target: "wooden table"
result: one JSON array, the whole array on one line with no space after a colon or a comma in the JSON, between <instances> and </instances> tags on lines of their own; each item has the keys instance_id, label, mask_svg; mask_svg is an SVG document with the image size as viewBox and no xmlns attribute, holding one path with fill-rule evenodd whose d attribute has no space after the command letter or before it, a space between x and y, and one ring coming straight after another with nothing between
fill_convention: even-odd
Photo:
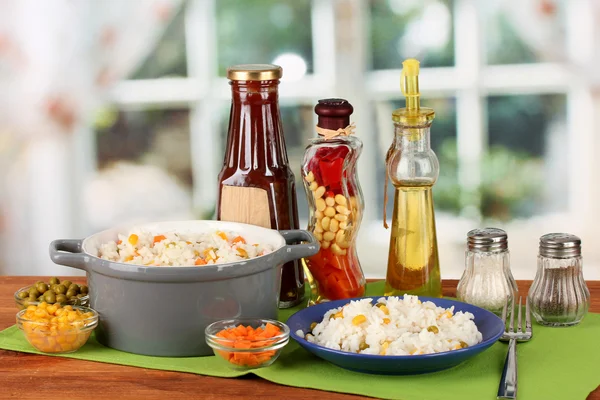
<instances>
[{"instance_id":1,"label":"wooden table","mask_svg":"<svg viewBox=\"0 0 600 400\"><path fill-rule=\"evenodd\" d=\"M191 374L130 367L102 363L0 350L0 399L51 398L71 399L86 398L104 398L111 399L144 398L144 400L186 397L190 399L201 398L205 400L216 399L269 399L273 398L291 400L312 398L334 400L356 400L364 397L283 386L274 384L260 378L251 376L233 379L218 378ZM0 331L14 324L16 311L13 296L16 290L38 280L49 280L43 277L0 277ZM600 312L600 281L590 281L588 286L592 294L592 305L590 311ZM450 280L443 283L444 296L454 296L457 281ZM518 285L522 295L526 295L531 281L519 281ZM600 400L600 386L587 398L591 400ZM68 279L77 283L83 283L82 277ZM68 380L64 377L68 371Z\"/></svg>"}]
</instances>

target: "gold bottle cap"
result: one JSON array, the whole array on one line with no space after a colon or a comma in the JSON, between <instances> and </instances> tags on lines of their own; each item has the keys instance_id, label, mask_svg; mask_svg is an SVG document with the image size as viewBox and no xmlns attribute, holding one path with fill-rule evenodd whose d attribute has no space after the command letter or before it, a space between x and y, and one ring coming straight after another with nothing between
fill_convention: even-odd
<instances>
[{"instance_id":1,"label":"gold bottle cap","mask_svg":"<svg viewBox=\"0 0 600 400\"><path fill-rule=\"evenodd\" d=\"M406 98L406 107L395 110L392 114L392 119L394 122L409 126L419 126L428 124L434 119L435 115L433 108L420 107L420 96L418 76L419 76L419 62L415 59L408 59L403 62L400 85L402 92Z\"/></svg>"},{"instance_id":2,"label":"gold bottle cap","mask_svg":"<svg viewBox=\"0 0 600 400\"><path fill-rule=\"evenodd\" d=\"M279 66L271 64L243 64L229 67L227 70L227 78L236 81L256 81L279 80L282 76L282 68Z\"/></svg>"}]
</instances>

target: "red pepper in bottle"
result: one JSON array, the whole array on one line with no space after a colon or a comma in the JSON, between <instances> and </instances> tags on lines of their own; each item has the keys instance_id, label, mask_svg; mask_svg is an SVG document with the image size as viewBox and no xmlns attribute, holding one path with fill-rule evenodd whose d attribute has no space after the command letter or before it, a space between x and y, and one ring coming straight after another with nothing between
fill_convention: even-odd
<instances>
[{"instance_id":1,"label":"red pepper in bottle","mask_svg":"<svg viewBox=\"0 0 600 400\"><path fill-rule=\"evenodd\" d=\"M362 149L362 143L358 138L351 136L353 128L349 123L353 108L346 100L339 99L320 100L314 111L318 114L317 130L319 137L313 140L306 150L303 162L302 174L311 214L308 230L312 232L320 243L322 249L317 254L304 260L309 272L308 277L313 289L310 304L324 301L360 297L364 295L366 281L357 256L355 241L360 224L364 207L363 197L356 174L356 164Z\"/></svg>"}]
</instances>

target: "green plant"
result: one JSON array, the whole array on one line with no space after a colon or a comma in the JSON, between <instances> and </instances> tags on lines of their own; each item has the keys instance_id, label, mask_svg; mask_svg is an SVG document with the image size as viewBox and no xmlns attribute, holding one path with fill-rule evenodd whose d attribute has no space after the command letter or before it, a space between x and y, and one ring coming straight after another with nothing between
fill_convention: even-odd
<instances>
[{"instance_id":1,"label":"green plant","mask_svg":"<svg viewBox=\"0 0 600 400\"><path fill-rule=\"evenodd\" d=\"M436 206L440 209L454 213L458 213L470 205L478 208L482 217L504 220L533 214L540 203L543 184L543 160L537 157L533 157L523 152L517 152L503 146L494 146L485 153L481 161L481 184L471 191L467 191L458 184L458 162L455 139L446 139L442 144L438 156L440 160L441 170L440 177L434 191Z\"/></svg>"}]
</instances>

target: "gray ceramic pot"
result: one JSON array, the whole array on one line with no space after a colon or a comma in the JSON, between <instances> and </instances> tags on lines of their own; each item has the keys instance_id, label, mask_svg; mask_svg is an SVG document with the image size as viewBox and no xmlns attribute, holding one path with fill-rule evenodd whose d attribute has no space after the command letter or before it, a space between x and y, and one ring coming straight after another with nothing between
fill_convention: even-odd
<instances>
[{"instance_id":1,"label":"gray ceramic pot","mask_svg":"<svg viewBox=\"0 0 600 400\"><path fill-rule=\"evenodd\" d=\"M277 318L281 265L289 261L316 254L320 247L312 234L303 230L277 231L251 225L217 221L187 221L154 223L135 226L153 232L203 233L218 230L234 232L246 238L249 242L269 245L275 249L272 253L242 262L196 267L148 267L108 261L97 257L99 245L117 239L117 233L127 234L134 226L125 226L101 232L82 240L56 240L50 244L50 255L54 263L86 270L90 295L90 306L99 313L99 323L96 333L97 340L106 346L131 353L156 356L200 356L212 354L212 350L205 344L204 331L206 326L218 320L237 318Z\"/></svg>"}]
</instances>

